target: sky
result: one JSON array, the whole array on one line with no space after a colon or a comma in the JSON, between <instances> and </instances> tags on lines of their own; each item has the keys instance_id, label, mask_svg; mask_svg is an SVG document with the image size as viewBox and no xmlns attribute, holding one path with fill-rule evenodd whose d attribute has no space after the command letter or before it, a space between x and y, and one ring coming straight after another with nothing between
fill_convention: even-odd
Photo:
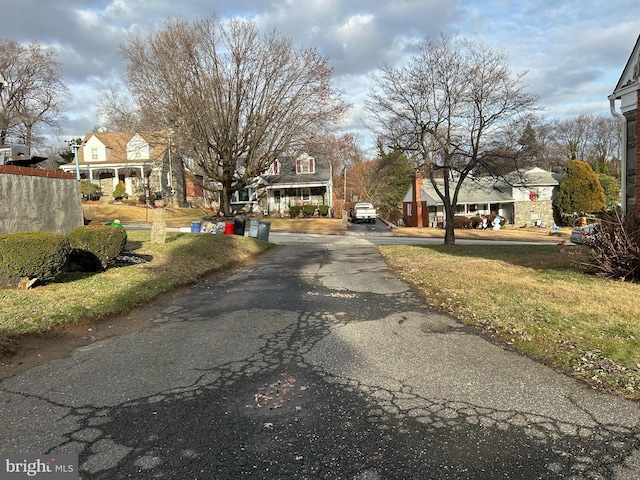
<instances>
[{"instance_id":1,"label":"sky","mask_svg":"<svg viewBox=\"0 0 640 480\"><path fill-rule=\"evenodd\" d=\"M265 31L273 29L291 38L298 47L316 47L334 69L334 83L353 107L341 128L345 132L355 133L366 144L369 133L364 101L371 87L371 76L381 64L404 65L418 43L427 39L438 39L440 32L486 43L507 53L511 70L515 74L527 71L524 81L527 90L538 95L543 117L562 119L584 114L605 114L609 112L608 95L613 91L640 34L640 2L635 0L259 0L57 0L3 0L0 9L2 24L0 40L11 40L27 44L34 41L57 52L62 67L60 72L71 93L65 108L67 120L59 141L83 136L100 123L96 112L99 93L119 84L124 67L118 46L132 36L144 36L161 28L168 17L190 21L214 14L222 18L236 17L251 18Z\"/></svg>"}]
</instances>

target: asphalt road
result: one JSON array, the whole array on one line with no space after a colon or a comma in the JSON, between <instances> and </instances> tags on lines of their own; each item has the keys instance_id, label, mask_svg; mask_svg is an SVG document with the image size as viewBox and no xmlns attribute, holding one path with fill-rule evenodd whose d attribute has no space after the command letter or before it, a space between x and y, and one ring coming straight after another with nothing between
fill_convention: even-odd
<instances>
[{"instance_id":1,"label":"asphalt road","mask_svg":"<svg viewBox=\"0 0 640 480\"><path fill-rule=\"evenodd\" d=\"M483 339L446 316L434 312L389 270L367 236L274 235L272 239L281 245L246 266L207 280L178 294L172 304L153 316L154 328L101 341L75 351L71 356L44 364L0 382L0 453L78 453L82 479L366 479L640 479L640 405L590 390L567 377Z\"/></svg>"}]
</instances>

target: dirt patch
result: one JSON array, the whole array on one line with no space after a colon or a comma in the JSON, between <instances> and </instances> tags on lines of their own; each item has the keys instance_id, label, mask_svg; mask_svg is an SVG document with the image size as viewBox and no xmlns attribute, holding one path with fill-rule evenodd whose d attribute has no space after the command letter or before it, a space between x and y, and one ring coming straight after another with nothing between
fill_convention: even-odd
<instances>
[{"instance_id":1,"label":"dirt patch","mask_svg":"<svg viewBox=\"0 0 640 480\"><path fill-rule=\"evenodd\" d=\"M152 320L172 303L179 290L161 295L148 304L140 306L125 314L117 315L98 321L89 321L71 325L62 325L44 333L24 335L17 338L11 352L0 356L0 379L9 377L21 372L56 359L67 357L76 349L108 338L151 328L155 326Z\"/></svg>"}]
</instances>

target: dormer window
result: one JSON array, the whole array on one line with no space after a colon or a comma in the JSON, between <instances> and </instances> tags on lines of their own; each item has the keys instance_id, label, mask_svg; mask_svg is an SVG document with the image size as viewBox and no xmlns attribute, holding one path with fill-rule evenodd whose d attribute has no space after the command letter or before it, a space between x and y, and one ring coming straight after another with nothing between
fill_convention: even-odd
<instances>
[{"instance_id":1,"label":"dormer window","mask_svg":"<svg viewBox=\"0 0 640 480\"><path fill-rule=\"evenodd\" d=\"M309 156L302 156L296 160L296 174L310 174L315 173L315 165L314 158Z\"/></svg>"},{"instance_id":2,"label":"dormer window","mask_svg":"<svg viewBox=\"0 0 640 480\"><path fill-rule=\"evenodd\" d=\"M280 173L280 164L279 160L275 160L269 167L265 172L265 175L279 175Z\"/></svg>"}]
</instances>

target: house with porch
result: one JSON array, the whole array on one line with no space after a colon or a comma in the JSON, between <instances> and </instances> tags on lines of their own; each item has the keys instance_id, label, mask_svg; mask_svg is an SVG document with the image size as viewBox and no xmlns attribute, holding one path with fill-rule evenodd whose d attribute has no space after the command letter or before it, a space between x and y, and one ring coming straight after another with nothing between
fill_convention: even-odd
<instances>
[{"instance_id":1,"label":"house with porch","mask_svg":"<svg viewBox=\"0 0 640 480\"><path fill-rule=\"evenodd\" d=\"M144 195L147 187L153 192L162 192L167 182L163 182L162 173L168 153L168 138L166 132L149 132L145 133L129 132L92 132L86 134L78 148L76 161L59 167L65 172L78 172L81 178L87 179L92 183L100 186L100 190L105 197L110 198L112 193L118 184L123 184L128 196Z\"/></svg>"},{"instance_id":2,"label":"house with porch","mask_svg":"<svg viewBox=\"0 0 640 480\"><path fill-rule=\"evenodd\" d=\"M232 198L232 209L237 211L250 209L258 209L262 214L270 216L287 216L291 206L313 205L317 207L324 204L332 208L333 190L331 163L326 159L303 154L297 157L282 157L273 162L269 168L257 179L253 185L242 190L235 192Z\"/></svg>"},{"instance_id":3,"label":"house with porch","mask_svg":"<svg viewBox=\"0 0 640 480\"><path fill-rule=\"evenodd\" d=\"M622 120L623 142L621 165L621 189L622 209L623 213L628 214L638 213L638 205L640 205L640 183L638 179L638 171L640 167L640 150L636 144L640 136L640 124L638 120L638 112L640 105L640 36L639 36L618 82L613 92L609 97L611 113Z\"/></svg>"},{"instance_id":4,"label":"house with porch","mask_svg":"<svg viewBox=\"0 0 640 480\"><path fill-rule=\"evenodd\" d=\"M553 202L563 175L551 172L536 167L531 169L514 171L499 181L492 177L468 177L461 186L456 207L455 215L470 217L495 214L505 218L506 222L515 226L553 224ZM412 185L403 200L403 219L406 226L443 226L446 221L443 203L430 181L424 181L418 171L414 176ZM440 180L437 184L442 191L444 181ZM451 188L455 188L455 180Z\"/></svg>"},{"instance_id":5,"label":"house with porch","mask_svg":"<svg viewBox=\"0 0 640 480\"><path fill-rule=\"evenodd\" d=\"M167 131L154 131L152 132L95 132L87 133L78 148L76 161L59 167L66 172L73 172L82 179L87 179L91 183L97 185L104 198L111 199L112 193L118 184L123 184L127 196L144 198L149 195L150 200L162 199L176 202L182 206L195 205L209 207L214 201L214 194L203 188L203 176L198 174L192 167L191 159L182 157L171 151L171 140Z\"/></svg>"}]
</instances>

